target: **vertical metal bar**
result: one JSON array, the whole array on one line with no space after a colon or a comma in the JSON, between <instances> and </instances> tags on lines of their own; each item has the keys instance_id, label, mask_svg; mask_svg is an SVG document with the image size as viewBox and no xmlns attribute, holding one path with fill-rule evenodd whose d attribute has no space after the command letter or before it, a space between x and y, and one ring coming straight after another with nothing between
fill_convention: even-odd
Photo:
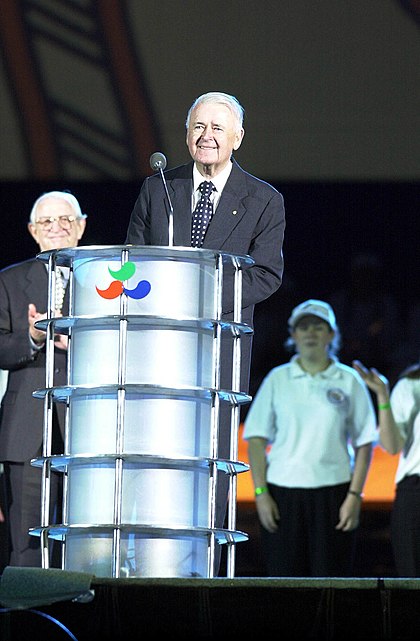
<instances>
[{"instance_id":1,"label":"vertical metal bar","mask_svg":"<svg viewBox=\"0 0 420 641\"><path fill-rule=\"evenodd\" d=\"M42 453L43 460L42 464L41 485L41 527L46 529L49 525L50 506L51 494L51 458L52 436L53 404L52 395L53 391L51 387L47 387L44 399L44 417ZM41 541L42 555L42 567L49 568L48 539L48 534L45 535L43 530L43 536ZM53 321L48 324L46 346L47 352L53 350L54 330Z\"/></svg>"},{"instance_id":2,"label":"vertical metal bar","mask_svg":"<svg viewBox=\"0 0 420 641\"><path fill-rule=\"evenodd\" d=\"M41 529L40 539L41 553L41 561L43 569L49 569L49 531L47 527Z\"/></svg>"},{"instance_id":3,"label":"vertical metal bar","mask_svg":"<svg viewBox=\"0 0 420 641\"><path fill-rule=\"evenodd\" d=\"M219 435L220 407L220 397L218 391L212 391L212 402L210 418L211 423L210 428L210 454L212 459L217 459L219 449L218 445Z\"/></svg>"},{"instance_id":4,"label":"vertical metal bar","mask_svg":"<svg viewBox=\"0 0 420 641\"><path fill-rule=\"evenodd\" d=\"M116 458L115 465L114 515L113 542L112 578L120 578L121 564L121 526L121 502L122 480L122 466L123 462L120 456L119 458Z\"/></svg>"},{"instance_id":5,"label":"vertical metal bar","mask_svg":"<svg viewBox=\"0 0 420 641\"><path fill-rule=\"evenodd\" d=\"M227 578L234 578L235 574L235 565L236 549L236 545L234 539L228 534L227 551Z\"/></svg>"},{"instance_id":6,"label":"vertical metal bar","mask_svg":"<svg viewBox=\"0 0 420 641\"><path fill-rule=\"evenodd\" d=\"M234 305L233 318L234 322L240 323L242 319L242 268L240 263L235 255L232 259L235 270L234 279Z\"/></svg>"},{"instance_id":7,"label":"vertical metal bar","mask_svg":"<svg viewBox=\"0 0 420 641\"><path fill-rule=\"evenodd\" d=\"M48 261L48 289L47 318L48 322L46 334L46 373L45 377L46 387L46 394L44 400L44 410L42 456L43 458L41 480L41 562L43 568L49 568L49 539L48 534L50 510L51 492L51 458L52 436L53 404L52 392L54 381L54 324L55 302L56 257L56 252L51 252Z\"/></svg>"},{"instance_id":8,"label":"vertical metal bar","mask_svg":"<svg viewBox=\"0 0 420 641\"><path fill-rule=\"evenodd\" d=\"M236 461L238 456L238 440L240 419L240 415L239 406L234 395L232 395L231 404L231 426L230 449L230 456L231 460Z\"/></svg>"},{"instance_id":9,"label":"vertical metal bar","mask_svg":"<svg viewBox=\"0 0 420 641\"><path fill-rule=\"evenodd\" d=\"M169 247L173 247L174 225L174 214L171 202L169 200L169 211L168 232L168 245Z\"/></svg>"},{"instance_id":10,"label":"vertical metal bar","mask_svg":"<svg viewBox=\"0 0 420 641\"><path fill-rule=\"evenodd\" d=\"M70 264L69 266L68 264L69 270L69 274L68 285L69 293L68 297L69 305L69 316L73 317L74 313L74 302L73 298L74 294L73 295L74 289L74 272L73 259Z\"/></svg>"},{"instance_id":11,"label":"vertical metal bar","mask_svg":"<svg viewBox=\"0 0 420 641\"><path fill-rule=\"evenodd\" d=\"M55 297L56 275L56 252L52 251L48 259L48 287L47 310L47 318L51 318L54 317L55 309Z\"/></svg>"},{"instance_id":12,"label":"vertical metal bar","mask_svg":"<svg viewBox=\"0 0 420 641\"><path fill-rule=\"evenodd\" d=\"M74 314L74 303L73 299L74 285L74 281L73 262L70 266L68 286L69 290L69 311L68 316L71 318ZM73 359L71 342L72 340L72 329L70 326L68 329L68 337L67 360L67 384L69 385L71 380L72 364ZM65 452L67 452L68 444L65 444ZM67 428L66 430L66 436L67 434Z\"/></svg>"},{"instance_id":13,"label":"vertical metal bar","mask_svg":"<svg viewBox=\"0 0 420 641\"><path fill-rule=\"evenodd\" d=\"M217 478L217 465L215 461L211 461L209 465L209 526L211 529L215 529L216 500Z\"/></svg>"},{"instance_id":14,"label":"vertical metal bar","mask_svg":"<svg viewBox=\"0 0 420 641\"><path fill-rule=\"evenodd\" d=\"M121 527L122 501L123 469L123 460L122 456L124 444L125 391L126 375L126 358L127 344L128 322L126 317L128 309L128 301L126 295L121 295L120 300L119 343L118 368L117 416L116 435L115 483L114 488L114 523L113 538L113 578L119 578L121 571ZM128 259L128 250L122 250L121 260L122 266Z\"/></svg>"},{"instance_id":15,"label":"vertical metal bar","mask_svg":"<svg viewBox=\"0 0 420 641\"><path fill-rule=\"evenodd\" d=\"M232 387L231 389L235 392L240 392L241 382L241 351L242 346L241 339L241 332L234 325L231 329L233 337L232 358Z\"/></svg>"},{"instance_id":16,"label":"vertical metal bar","mask_svg":"<svg viewBox=\"0 0 420 641\"><path fill-rule=\"evenodd\" d=\"M232 361L232 392L241 392L241 350L242 346L241 339L242 334L239 328L232 327L233 338ZM236 527L237 495L237 476L234 463L230 465L229 474L228 524L229 531L235 531ZM234 323L241 323L242 319L242 270L240 262L235 256L232 260L235 269L234 280L234 302L233 319ZM238 438L240 415L239 410L239 406L232 394L230 417L231 417L230 432L230 460L236 462L238 454ZM233 578L235 573L236 544L234 537L227 543L227 574L228 578Z\"/></svg>"},{"instance_id":17,"label":"vertical metal bar","mask_svg":"<svg viewBox=\"0 0 420 641\"><path fill-rule=\"evenodd\" d=\"M213 357L212 388L216 390L220 390L221 366L221 350L222 328L220 322L215 322L213 326Z\"/></svg>"},{"instance_id":18,"label":"vertical metal bar","mask_svg":"<svg viewBox=\"0 0 420 641\"><path fill-rule=\"evenodd\" d=\"M233 257L233 263L235 268L234 283L234 304L233 319L235 323L241 323L242 317L242 270L236 257ZM232 391L240 391L240 379L241 357L241 332L233 328L232 330L234 334L233 347L232 385Z\"/></svg>"},{"instance_id":19,"label":"vertical metal bar","mask_svg":"<svg viewBox=\"0 0 420 641\"><path fill-rule=\"evenodd\" d=\"M222 317L223 279L223 258L222 254L217 254L215 266L215 279L214 302L216 322L213 328L214 333L213 338L213 379L212 384L215 391L212 397L211 428L211 453L212 461L210 465L210 486L209 490L210 526L212 530L209 542L208 575L210 578L214 578L215 546L220 544L216 541L214 530L216 523L216 505L218 481L218 472L217 461L219 450L218 443L220 435L220 404L221 356L222 327L220 321Z\"/></svg>"},{"instance_id":20,"label":"vertical metal bar","mask_svg":"<svg viewBox=\"0 0 420 641\"><path fill-rule=\"evenodd\" d=\"M223 257L221 254L217 254L215 268L215 278L214 303L215 310L216 320L220 320L222 316L222 305L223 283Z\"/></svg>"},{"instance_id":21,"label":"vertical metal bar","mask_svg":"<svg viewBox=\"0 0 420 641\"><path fill-rule=\"evenodd\" d=\"M208 578L214 578L214 573L215 551L215 547L216 543L215 536L214 532L212 531L209 536L208 555L208 566L207 570Z\"/></svg>"},{"instance_id":22,"label":"vertical metal bar","mask_svg":"<svg viewBox=\"0 0 420 641\"><path fill-rule=\"evenodd\" d=\"M217 466L218 448L218 428L219 420L220 400L218 392L212 392L211 423L211 450L210 448L211 459L209 463L209 490L208 519L209 527L212 531L216 526L216 503L218 480L218 470ZM208 550L209 554L208 561L209 561L208 570L210 578L214 575L215 543L216 544L213 532L209 540L209 546Z\"/></svg>"},{"instance_id":23,"label":"vertical metal bar","mask_svg":"<svg viewBox=\"0 0 420 641\"><path fill-rule=\"evenodd\" d=\"M67 465L63 474L63 503L62 514L63 524L65 527L68 523L68 467ZM62 539L61 558L61 565L62 569L65 569L65 561L66 537L64 534Z\"/></svg>"},{"instance_id":24,"label":"vertical metal bar","mask_svg":"<svg viewBox=\"0 0 420 641\"><path fill-rule=\"evenodd\" d=\"M229 472L229 489L228 512L228 529L232 531L236 530L237 504L237 474L234 463L237 461L238 455L238 440L240 417L240 410L239 405L233 397L231 400L231 429L230 452L230 460L234 462L230 467ZM233 578L235 571L235 566L236 544L234 540L228 544L227 553L227 573L228 577Z\"/></svg>"},{"instance_id":25,"label":"vertical metal bar","mask_svg":"<svg viewBox=\"0 0 420 641\"><path fill-rule=\"evenodd\" d=\"M62 523L64 526L68 524L68 472L68 466L66 465L63 475ZM69 303L68 310L68 317L73 317L74 313L74 274L73 261L72 259L69 266L68 293L68 299ZM68 455L70 451L70 396L67 396L66 405L65 422L64 455ZM67 386L70 386L72 367L72 327L68 326L68 333L67 356L67 369L66 378ZM66 536L63 534L61 550L61 566L64 570L65 564Z\"/></svg>"}]
</instances>

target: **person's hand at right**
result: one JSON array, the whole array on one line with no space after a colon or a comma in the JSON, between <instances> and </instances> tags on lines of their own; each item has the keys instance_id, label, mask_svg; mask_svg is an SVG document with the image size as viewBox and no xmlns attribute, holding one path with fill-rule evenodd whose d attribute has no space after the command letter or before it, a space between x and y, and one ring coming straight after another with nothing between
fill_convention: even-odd
<instances>
[{"instance_id":1,"label":"person's hand at right","mask_svg":"<svg viewBox=\"0 0 420 641\"><path fill-rule=\"evenodd\" d=\"M268 532L273 533L277 531L278 527L278 522L280 518L278 507L276 503L268 491L256 497L256 506L259 519L262 525Z\"/></svg>"},{"instance_id":2,"label":"person's hand at right","mask_svg":"<svg viewBox=\"0 0 420 641\"><path fill-rule=\"evenodd\" d=\"M370 390L376 394L380 402L386 402L389 398L389 380L375 368L368 368L358 360L354 360L352 363L353 368L358 372Z\"/></svg>"},{"instance_id":3,"label":"person's hand at right","mask_svg":"<svg viewBox=\"0 0 420 641\"><path fill-rule=\"evenodd\" d=\"M47 318L47 313L42 314L38 312L35 305L30 303L28 306L28 319L30 336L36 344L42 346L46 340L46 332L35 327L36 322ZM55 334L54 339L54 346L63 350L68 350L68 339L67 335ZM56 317L62 316L61 312L56 312Z\"/></svg>"},{"instance_id":4,"label":"person's hand at right","mask_svg":"<svg viewBox=\"0 0 420 641\"><path fill-rule=\"evenodd\" d=\"M46 332L38 329L34 326L37 321L45 319L47 317L46 313L42 314L37 311L35 304L30 303L28 306L28 316L29 332L31 337L36 344L41 344L45 343L46 339Z\"/></svg>"}]
</instances>

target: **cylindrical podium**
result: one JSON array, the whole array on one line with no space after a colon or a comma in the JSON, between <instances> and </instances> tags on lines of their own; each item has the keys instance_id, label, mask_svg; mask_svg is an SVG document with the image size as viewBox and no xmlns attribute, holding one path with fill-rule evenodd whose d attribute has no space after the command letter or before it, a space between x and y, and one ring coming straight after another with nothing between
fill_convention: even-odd
<instances>
[{"instance_id":1,"label":"cylindrical podium","mask_svg":"<svg viewBox=\"0 0 420 641\"><path fill-rule=\"evenodd\" d=\"M240 406L252 399L240 389L241 338L253 330L241 321L242 270L253 264L252 258L204 249L123 245L108 247L80 247L43 252L37 256L49 266L49 307L47 319L37 324L47 332L47 368L45 389L33 391L35 397L45 400L43 455L31 463L42 468L42 523L31 528L31 534L41 537L44 567L48 567L50 539L62 541L62 569L89 572L101 577L213 577L220 544L227 544L227 576L234 576L234 555L236 542L248 539L246 534L236 530L236 476L249 467L236 459ZM68 317L54 317L53 295L56 270L60 265L69 267L70 300ZM54 337L56 333L68 334L68 384L64 387L54 386ZM63 523L50 523L49 484L51 469L63 473ZM51 452L53 403L66 404L66 432L64 453ZM230 389L220 389L221 339L230 337L232 382ZM232 322L222 321L222 294L227 281L233 287L234 309ZM230 436L230 457L220 459L218 446L221 432ZM227 507L227 528L223 528L218 512L224 493ZM230 419L222 424L221 415Z\"/></svg>"}]
</instances>

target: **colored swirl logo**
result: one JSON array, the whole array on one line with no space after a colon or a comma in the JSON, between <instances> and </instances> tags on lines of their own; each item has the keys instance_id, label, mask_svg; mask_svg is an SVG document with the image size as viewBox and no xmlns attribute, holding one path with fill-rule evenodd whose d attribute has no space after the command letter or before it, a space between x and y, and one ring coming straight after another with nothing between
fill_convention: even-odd
<instances>
[{"instance_id":1,"label":"colored swirl logo","mask_svg":"<svg viewBox=\"0 0 420 641\"><path fill-rule=\"evenodd\" d=\"M123 286L123 282L131 278L135 274L136 266L134 262L128 261L118 270L112 270L108 267L109 274L114 279L106 290L101 290L96 287L96 291L102 298L110 300L114 299L124 293L124 294L133 299L139 300L147 296L151 290L151 285L149 281L145 280L141 280L134 289L129 290Z\"/></svg>"}]
</instances>

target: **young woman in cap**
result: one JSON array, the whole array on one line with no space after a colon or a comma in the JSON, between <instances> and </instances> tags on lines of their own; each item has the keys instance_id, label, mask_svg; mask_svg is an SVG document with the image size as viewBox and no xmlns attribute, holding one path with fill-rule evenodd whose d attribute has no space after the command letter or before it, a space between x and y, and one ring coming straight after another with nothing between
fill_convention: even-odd
<instances>
[{"instance_id":1,"label":"young woman in cap","mask_svg":"<svg viewBox=\"0 0 420 641\"><path fill-rule=\"evenodd\" d=\"M355 535L358 525L364 485L370 463L373 443L376 437L376 417L369 391L359 374L352 368L340 363L336 355L339 345L339 333L334 312L329 304L321 300L309 299L294 308L288 322L290 335L288 344L295 352L290 361L271 370L261 384L246 416L244 436L248 443L249 458L254 485L257 511L261 526L263 554L267 576L300 576L313 577L352 576Z\"/></svg>"}]
</instances>

